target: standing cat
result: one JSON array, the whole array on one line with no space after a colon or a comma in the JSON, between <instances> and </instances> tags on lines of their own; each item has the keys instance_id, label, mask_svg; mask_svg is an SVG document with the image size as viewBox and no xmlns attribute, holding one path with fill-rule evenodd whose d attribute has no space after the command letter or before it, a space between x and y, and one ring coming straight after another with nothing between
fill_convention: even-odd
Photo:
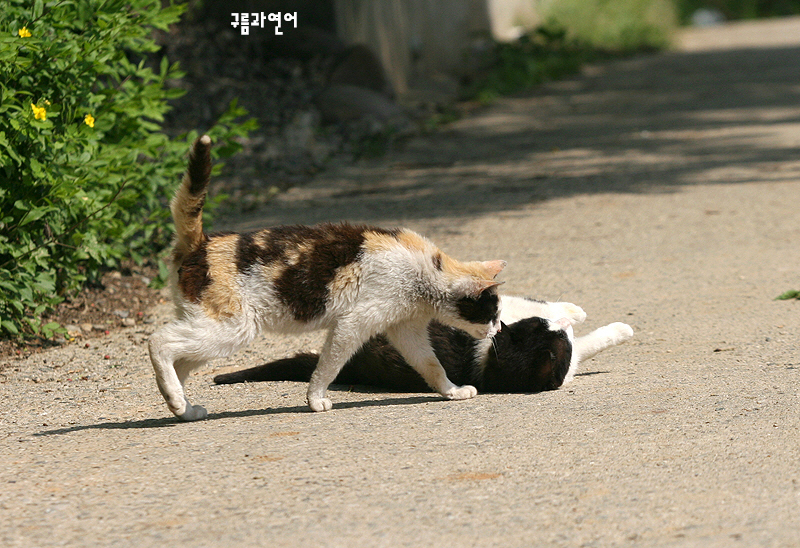
<instances>
[{"instance_id":1,"label":"standing cat","mask_svg":"<svg viewBox=\"0 0 800 548\"><path fill-rule=\"evenodd\" d=\"M503 328L492 340L477 340L463 331L434 321L430 324L428 331L432 346L450 379L457 383L475 385L481 392L498 393L525 393L556 389L573 379L580 362L607 348L622 343L634 335L632 329L624 323L612 323L581 337L574 337L572 325L583 321L587 315L582 309L570 303L548 303L503 295L501 299ZM351 358L334 381L339 384L362 384L394 390L419 392L428 390L425 382L403 359L386 338L379 336L372 339ZM215 377L214 381L219 384L253 381L308 380L319 358L314 354L299 354L293 357L279 360L259 366Z\"/></svg>"},{"instance_id":2,"label":"standing cat","mask_svg":"<svg viewBox=\"0 0 800 548\"><path fill-rule=\"evenodd\" d=\"M332 405L325 392L349 358L371 337L382 332L432 389L449 399L468 399L478 393L472 385L458 386L450 381L430 346L426 328L432 319L464 330L479 340L495 335L499 328L500 303L494 279L506 264L502 261L460 263L444 254L428 240L409 230L335 224L278 227L245 234L204 234L202 227L202 209L211 172L210 137L202 136L193 143L186 174L171 204L177 239L171 256L171 282L177 318L150 336L149 349L158 387L173 414L186 421L206 418L206 409L190 404L184 394L184 384L190 372L212 359L227 356L253 341L262 331L295 332L320 329L329 331L315 368L309 379L307 402L313 411L328 411Z\"/></svg>"}]
</instances>

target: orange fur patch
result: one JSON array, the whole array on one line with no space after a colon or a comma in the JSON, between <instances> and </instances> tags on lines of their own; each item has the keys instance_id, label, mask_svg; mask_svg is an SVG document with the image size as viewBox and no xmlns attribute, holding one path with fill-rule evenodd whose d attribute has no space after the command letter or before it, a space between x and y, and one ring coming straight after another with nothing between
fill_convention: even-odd
<instances>
[{"instance_id":1,"label":"orange fur patch","mask_svg":"<svg viewBox=\"0 0 800 548\"><path fill-rule=\"evenodd\" d=\"M201 305L206 313L213 319L228 318L233 316L241 311L241 296L237 281L236 252L239 235L234 234L212 238L208 243L207 250L208 273L212 281L202 294Z\"/></svg>"},{"instance_id":2,"label":"orange fur patch","mask_svg":"<svg viewBox=\"0 0 800 548\"><path fill-rule=\"evenodd\" d=\"M442 267L443 271L453 274L457 276L471 277L482 280L490 280L494 277L481 262L470 262L464 263L456 260L442 253Z\"/></svg>"}]
</instances>

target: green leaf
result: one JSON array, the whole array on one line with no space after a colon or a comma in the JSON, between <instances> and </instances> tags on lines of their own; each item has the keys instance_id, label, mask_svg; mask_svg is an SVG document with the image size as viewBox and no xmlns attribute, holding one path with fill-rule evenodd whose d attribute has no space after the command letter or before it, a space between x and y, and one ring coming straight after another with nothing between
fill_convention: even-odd
<instances>
[{"instance_id":1,"label":"green leaf","mask_svg":"<svg viewBox=\"0 0 800 548\"><path fill-rule=\"evenodd\" d=\"M2 325L3 329L7 331L12 334L16 335L20 333L16 325L12 322L8 320L2 320L1 322L0 320L0 325Z\"/></svg>"}]
</instances>

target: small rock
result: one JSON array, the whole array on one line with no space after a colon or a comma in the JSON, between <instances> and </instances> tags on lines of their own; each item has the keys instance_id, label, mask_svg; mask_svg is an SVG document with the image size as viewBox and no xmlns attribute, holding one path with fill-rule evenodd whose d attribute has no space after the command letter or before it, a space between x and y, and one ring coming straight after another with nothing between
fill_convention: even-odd
<instances>
[{"instance_id":1,"label":"small rock","mask_svg":"<svg viewBox=\"0 0 800 548\"><path fill-rule=\"evenodd\" d=\"M135 319L131 318L124 318L122 321L122 325L126 327L133 327L137 324L136 323Z\"/></svg>"},{"instance_id":2,"label":"small rock","mask_svg":"<svg viewBox=\"0 0 800 548\"><path fill-rule=\"evenodd\" d=\"M66 329L68 337L77 337L82 336L82 328L76 325L65 325L64 328Z\"/></svg>"},{"instance_id":3,"label":"small rock","mask_svg":"<svg viewBox=\"0 0 800 548\"><path fill-rule=\"evenodd\" d=\"M92 325L92 330L102 332L106 330L106 329L105 325L99 324L96 324Z\"/></svg>"},{"instance_id":4,"label":"small rock","mask_svg":"<svg viewBox=\"0 0 800 548\"><path fill-rule=\"evenodd\" d=\"M125 310L116 310L112 312L114 313L113 314L119 317L124 319L129 317L130 313L129 311Z\"/></svg>"},{"instance_id":5,"label":"small rock","mask_svg":"<svg viewBox=\"0 0 800 548\"><path fill-rule=\"evenodd\" d=\"M87 323L83 323L79 325L82 331L82 332L87 333L93 330L94 328L93 324Z\"/></svg>"}]
</instances>

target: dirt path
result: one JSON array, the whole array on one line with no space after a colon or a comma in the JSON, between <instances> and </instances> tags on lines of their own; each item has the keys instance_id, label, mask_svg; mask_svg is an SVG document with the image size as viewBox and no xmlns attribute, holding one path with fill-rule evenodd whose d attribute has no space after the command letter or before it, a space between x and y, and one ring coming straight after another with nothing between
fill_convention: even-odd
<instances>
[{"instance_id":1,"label":"dirt path","mask_svg":"<svg viewBox=\"0 0 800 548\"><path fill-rule=\"evenodd\" d=\"M800 19L692 31L682 51L590 68L582 77L544 87L529 97L508 99L438 135L416 140L402 153L327 175L306 188L294 189L256 217L220 223L216 228L245 228L275 222L306 222L341 218L391 225L401 223L425 233L459 258L504 258L507 292L576 302L589 313L586 329L617 320L632 324L636 339L591 360L568 388L538 395L482 395L467 402L444 402L433 396L339 390L333 393L333 413L306 413L303 386L294 382L213 387L210 371L251 364L317 345L315 337L271 338L193 378L188 391L212 413L207 421L181 425L171 418L156 389L146 354L147 328L132 328L90 348L74 345L12 363L0 373L0 544L7 546L449 546L800 546L800 363L797 346L800 303L773 301L781 291L800 288L800 70Z\"/></svg>"}]
</instances>

